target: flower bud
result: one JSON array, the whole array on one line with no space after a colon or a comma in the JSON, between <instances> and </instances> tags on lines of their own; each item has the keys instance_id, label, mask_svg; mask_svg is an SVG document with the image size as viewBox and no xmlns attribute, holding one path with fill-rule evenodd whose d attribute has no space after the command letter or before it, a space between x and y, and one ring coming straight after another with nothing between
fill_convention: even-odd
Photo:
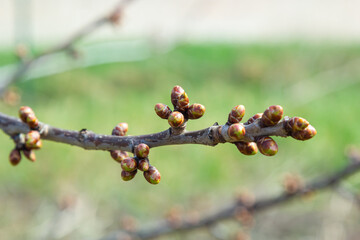
<instances>
[{"instance_id":1,"label":"flower bud","mask_svg":"<svg viewBox=\"0 0 360 240\"><path fill-rule=\"evenodd\" d=\"M125 171L123 170L121 173L121 177L124 181L128 181L134 178L137 173L137 170L135 170L131 172Z\"/></svg>"},{"instance_id":2,"label":"flower bud","mask_svg":"<svg viewBox=\"0 0 360 240\"><path fill-rule=\"evenodd\" d=\"M298 131L292 133L292 137L298 140L300 140L304 141L310 139L316 135L317 133L316 129L311 125L308 125L304 130Z\"/></svg>"},{"instance_id":3,"label":"flower bud","mask_svg":"<svg viewBox=\"0 0 360 240\"><path fill-rule=\"evenodd\" d=\"M111 157L116 161L120 163L126 158L129 157L127 152L119 150L110 150Z\"/></svg>"},{"instance_id":4,"label":"flower bud","mask_svg":"<svg viewBox=\"0 0 360 240\"><path fill-rule=\"evenodd\" d=\"M160 182L161 178L160 172L153 166L150 166L148 170L143 173L144 177L149 183L154 184L158 184Z\"/></svg>"},{"instance_id":5,"label":"flower bud","mask_svg":"<svg viewBox=\"0 0 360 240\"><path fill-rule=\"evenodd\" d=\"M36 129L38 126L39 122L36 116L34 115L36 114L31 113L27 115L26 122L31 129Z\"/></svg>"},{"instance_id":6,"label":"flower bud","mask_svg":"<svg viewBox=\"0 0 360 240\"><path fill-rule=\"evenodd\" d=\"M171 113L168 119L168 122L171 127L176 128L181 126L184 122L184 118L183 114L177 111L175 111Z\"/></svg>"},{"instance_id":7,"label":"flower bud","mask_svg":"<svg viewBox=\"0 0 360 240\"><path fill-rule=\"evenodd\" d=\"M286 127L292 132L300 131L305 129L305 128L309 126L309 122L305 119L300 117L291 117L287 122Z\"/></svg>"},{"instance_id":8,"label":"flower bud","mask_svg":"<svg viewBox=\"0 0 360 240\"><path fill-rule=\"evenodd\" d=\"M254 122L255 122L255 120L262 117L263 113L258 113L256 114L250 118L248 120L245 124L246 125L248 125Z\"/></svg>"},{"instance_id":9,"label":"flower bud","mask_svg":"<svg viewBox=\"0 0 360 240\"><path fill-rule=\"evenodd\" d=\"M233 123L239 123L242 119L244 117L245 111L245 107L242 105L238 105L234 107L229 114L228 118L228 122L232 124Z\"/></svg>"},{"instance_id":10,"label":"flower bud","mask_svg":"<svg viewBox=\"0 0 360 240\"><path fill-rule=\"evenodd\" d=\"M34 162L36 161L36 156L34 151L30 149L31 150L25 149L23 151L24 156L31 161Z\"/></svg>"},{"instance_id":11,"label":"flower bud","mask_svg":"<svg viewBox=\"0 0 360 240\"><path fill-rule=\"evenodd\" d=\"M149 152L149 146L143 143L140 144L135 147L135 151L134 151L136 156L139 158L146 158L148 156Z\"/></svg>"},{"instance_id":12,"label":"flower bud","mask_svg":"<svg viewBox=\"0 0 360 240\"><path fill-rule=\"evenodd\" d=\"M242 154L247 155L254 155L258 152L258 148L255 142L236 142L235 144L238 149Z\"/></svg>"},{"instance_id":13,"label":"flower bud","mask_svg":"<svg viewBox=\"0 0 360 240\"><path fill-rule=\"evenodd\" d=\"M37 131L29 131L25 136L25 147L28 149L34 149L41 148L42 144L40 138L40 133Z\"/></svg>"},{"instance_id":14,"label":"flower bud","mask_svg":"<svg viewBox=\"0 0 360 240\"><path fill-rule=\"evenodd\" d=\"M195 104L190 105L189 109L187 110L188 118L191 119L197 119L202 117L205 113L205 107L201 104L193 103Z\"/></svg>"},{"instance_id":15,"label":"flower bud","mask_svg":"<svg viewBox=\"0 0 360 240\"><path fill-rule=\"evenodd\" d=\"M232 124L228 129L228 134L232 139L236 140L240 140L244 138L246 131L245 133L245 128L242 124L238 123L234 123L236 124Z\"/></svg>"},{"instance_id":16,"label":"flower bud","mask_svg":"<svg viewBox=\"0 0 360 240\"><path fill-rule=\"evenodd\" d=\"M175 86L172 90L171 95L171 101L174 106L174 108L180 111L185 111L189 106L189 99L186 93L183 88L179 86Z\"/></svg>"},{"instance_id":17,"label":"flower bud","mask_svg":"<svg viewBox=\"0 0 360 240\"><path fill-rule=\"evenodd\" d=\"M274 105L272 106L271 106L265 110L261 118L261 122L262 122L264 126L273 126L277 124L281 119L283 114L283 108L279 105Z\"/></svg>"},{"instance_id":18,"label":"flower bud","mask_svg":"<svg viewBox=\"0 0 360 240\"><path fill-rule=\"evenodd\" d=\"M160 103L159 103L155 105L155 111L158 116L163 119L168 119L168 118L170 115L172 111L171 111L170 107L164 104Z\"/></svg>"},{"instance_id":19,"label":"flower bud","mask_svg":"<svg viewBox=\"0 0 360 240\"><path fill-rule=\"evenodd\" d=\"M257 145L259 150L262 154L267 156L271 156L275 155L278 151L278 147L277 143L271 138L269 137L262 137L257 140Z\"/></svg>"},{"instance_id":20,"label":"flower bud","mask_svg":"<svg viewBox=\"0 0 360 240\"><path fill-rule=\"evenodd\" d=\"M26 106L22 106L21 108L20 106L19 112L19 116L21 120L25 123L27 122L26 120L28 115L30 114L34 114L34 112L30 107Z\"/></svg>"},{"instance_id":21,"label":"flower bud","mask_svg":"<svg viewBox=\"0 0 360 240\"><path fill-rule=\"evenodd\" d=\"M128 124L126 123L121 123L117 124L114 128L112 132L112 135L121 136L125 136L128 130Z\"/></svg>"},{"instance_id":22,"label":"flower bud","mask_svg":"<svg viewBox=\"0 0 360 240\"><path fill-rule=\"evenodd\" d=\"M150 167L148 158L142 158L144 159L140 159L138 162L138 164L137 168L142 171L144 171L144 172L149 170L149 166Z\"/></svg>"},{"instance_id":23,"label":"flower bud","mask_svg":"<svg viewBox=\"0 0 360 240\"><path fill-rule=\"evenodd\" d=\"M122 161L121 162L121 166L124 171L131 172L135 170L136 170L137 166L137 162L136 162L135 158L129 157L127 158L126 158Z\"/></svg>"},{"instance_id":24,"label":"flower bud","mask_svg":"<svg viewBox=\"0 0 360 240\"><path fill-rule=\"evenodd\" d=\"M9 162L10 160L11 165L16 166L21 160L21 155L19 150L17 149L13 149L10 153L9 158Z\"/></svg>"}]
</instances>

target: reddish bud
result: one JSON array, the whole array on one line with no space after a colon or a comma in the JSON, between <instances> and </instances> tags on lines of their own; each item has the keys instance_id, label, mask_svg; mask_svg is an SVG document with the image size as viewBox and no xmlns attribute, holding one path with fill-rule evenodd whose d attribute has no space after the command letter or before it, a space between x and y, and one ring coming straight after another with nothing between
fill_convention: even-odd
<instances>
[{"instance_id":1,"label":"reddish bud","mask_svg":"<svg viewBox=\"0 0 360 240\"><path fill-rule=\"evenodd\" d=\"M135 158L129 157L127 158L126 158L122 161L121 162L121 166L124 171L131 172L135 170L136 170L137 166L137 162L136 162Z\"/></svg>"},{"instance_id":2,"label":"reddish bud","mask_svg":"<svg viewBox=\"0 0 360 240\"><path fill-rule=\"evenodd\" d=\"M248 125L254 122L255 122L255 120L262 117L263 113L258 113L256 114L250 118L248 120L245 124L246 125Z\"/></svg>"},{"instance_id":3,"label":"reddish bud","mask_svg":"<svg viewBox=\"0 0 360 240\"><path fill-rule=\"evenodd\" d=\"M149 152L149 146L143 143L140 144L135 147L135 151L134 151L136 156L139 158L146 158L148 156Z\"/></svg>"},{"instance_id":4,"label":"reddish bud","mask_svg":"<svg viewBox=\"0 0 360 240\"><path fill-rule=\"evenodd\" d=\"M26 120L28 115L30 114L34 114L34 112L30 107L26 106L22 106L21 108L20 106L19 112L19 116L21 120L25 123L27 123L27 121Z\"/></svg>"},{"instance_id":5,"label":"reddish bud","mask_svg":"<svg viewBox=\"0 0 360 240\"><path fill-rule=\"evenodd\" d=\"M155 109L156 114L161 118L164 119L168 119L168 118L170 115L172 111L171 111L170 107L164 104L160 103L159 103L157 104L156 104L154 109Z\"/></svg>"},{"instance_id":6,"label":"reddish bud","mask_svg":"<svg viewBox=\"0 0 360 240\"><path fill-rule=\"evenodd\" d=\"M9 158L9 162L10 160L11 165L15 166L18 165L21 160L21 155L19 150L17 149L13 149L10 153Z\"/></svg>"},{"instance_id":7,"label":"reddish bud","mask_svg":"<svg viewBox=\"0 0 360 240\"><path fill-rule=\"evenodd\" d=\"M257 140L257 145L259 150L262 154L267 156L271 156L275 155L278 151L278 147L277 143L271 138L269 137L262 137Z\"/></svg>"},{"instance_id":8,"label":"reddish bud","mask_svg":"<svg viewBox=\"0 0 360 240\"><path fill-rule=\"evenodd\" d=\"M277 124L281 119L283 115L283 108L279 105L274 105L272 106L271 106L265 110L261 118L261 122L262 122L264 126L273 126Z\"/></svg>"},{"instance_id":9,"label":"reddish bud","mask_svg":"<svg viewBox=\"0 0 360 240\"><path fill-rule=\"evenodd\" d=\"M131 172L125 171L123 170L121 173L121 177L124 181L128 181L134 178L137 173L137 170L135 170Z\"/></svg>"},{"instance_id":10,"label":"reddish bud","mask_svg":"<svg viewBox=\"0 0 360 240\"><path fill-rule=\"evenodd\" d=\"M26 122L31 129L36 129L38 126L39 122L36 116L34 115L36 114L30 113L32 114L28 114L26 120Z\"/></svg>"},{"instance_id":11,"label":"reddish bud","mask_svg":"<svg viewBox=\"0 0 360 240\"><path fill-rule=\"evenodd\" d=\"M291 131L292 132L300 131L306 129L304 128L308 127L309 123L306 119L299 117L293 117L289 119L286 124L287 129Z\"/></svg>"},{"instance_id":12,"label":"reddish bud","mask_svg":"<svg viewBox=\"0 0 360 240\"><path fill-rule=\"evenodd\" d=\"M286 193L289 194L293 194L297 192L301 189L302 189L304 184L302 179L299 175L295 174L287 173L284 177L282 183L283 186Z\"/></svg>"},{"instance_id":13,"label":"reddish bud","mask_svg":"<svg viewBox=\"0 0 360 240\"><path fill-rule=\"evenodd\" d=\"M179 110L180 111L185 111L189 106L189 99L186 93L183 88L179 86L175 86L172 90L171 95L171 101L174 106L174 108Z\"/></svg>"},{"instance_id":14,"label":"reddish bud","mask_svg":"<svg viewBox=\"0 0 360 240\"><path fill-rule=\"evenodd\" d=\"M201 104L193 103L195 104L190 105L189 109L187 110L188 118L191 119L197 119L202 117L205 113L205 107Z\"/></svg>"},{"instance_id":15,"label":"reddish bud","mask_svg":"<svg viewBox=\"0 0 360 240\"><path fill-rule=\"evenodd\" d=\"M184 122L184 117L182 113L175 111L171 113L168 119L168 122L171 127L176 128L181 126Z\"/></svg>"},{"instance_id":16,"label":"reddish bud","mask_svg":"<svg viewBox=\"0 0 360 240\"><path fill-rule=\"evenodd\" d=\"M112 135L121 136L125 136L128 130L128 124L126 123L121 123L117 124L114 128L112 132Z\"/></svg>"},{"instance_id":17,"label":"reddish bud","mask_svg":"<svg viewBox=\"0 0 360 240\"><path fill-rule=\"evenodd\" d=\"M149 164L149 160L146 158L142 159L141 158L138 162L138 164L137 168L142 171L144 171L144 172L149 170L150 165Z\"/></svg>"},{"instance_id":18,"label":"reddish bud","mask_svg":"<svg viewBox=\"0 0 360 240\"><path fill-rule=\"evenodd\" d=\"M41 148L42 144L40 138L40 133L37 131L29 131L25 136L25 147L28 149L36 149Z\"/></svg>"},{"instance_id":19,"label":"reddish bud","mask_svg":"<svg viewBox=\"0 0 360 240\"><path fill-rule=\"evenodd\" d=\"M239 123L242 119L245 113L245 107L242 105L238 105L234 107L229 114L228 118L228 122L232 124L233 123Z\"/></svg>"},{"instance_id":20,"label":"reddish bud","mask_svg":"<svg viewBox=\"0 0 360 240\"><path fill-rule=\"evenodd\" d=\"M29 160L33 162L37 161L36 160L36 156L34 151L30 149L31 150L25 149L23 151L24 156Z\"/></svg>"},{"instance_id":21,"label":"reddish bud","mask_svg":"<svg viewBox=\"0 0 360 240\"><path fill-rule=\"evenodd\" d=\"M158 184L160 182L161 178L160 172L153 166L150 166L148 170L143 173L144 177L149 183L154 184Z\"/></svg>"},{"instance_id":22,"label":"reddish bud","mask_svg":"<svg viewBox=\"0 0 360 240\"><path fill-rule=\"evenodd\" d=\"M127 152L119 150L110 150L111 157L116 161L120 163L126 158L129 157Z\"/></svg>"},{"instance_id":23,"label":"reddish bud","mask_svg":"<svg viewBox=\"0 0 360 240\"><path fill-rule=\"evenodd\" d=\"M238 149L242 154L247 155L255 155L258 151L257 144L254 142L236 142L235 144Z\"/></svg>"},{"instance_id":24,"label":"reddish bud","mask_svg":"<svg viewBox=\"0 0 360 240\"><path fill-rule=\"evenodd\" d=\"M316 129L311 125L308 125L304 130L298 131L292 133L292 137L298 140L300 140L304 141L310 139L316 135L317 133Z\"/></svg>"},{"instance_id":25,"label":"reddish bud","mask_svg":"<svg viewBox=\"0 0 360 240\"><path fill-rule=\"evenodd\" d=\"M232 139L236 140L240 140L244 137L246 132L244 127L243 125L239 123L234 123L236 124L232 124L228 129L228 134Z\"/></svg>"}]
</instances>

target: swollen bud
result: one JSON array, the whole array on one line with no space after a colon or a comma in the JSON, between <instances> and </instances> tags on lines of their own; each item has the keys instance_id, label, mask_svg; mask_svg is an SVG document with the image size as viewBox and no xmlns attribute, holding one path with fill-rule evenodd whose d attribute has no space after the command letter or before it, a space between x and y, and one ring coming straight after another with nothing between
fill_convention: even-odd
<instances>
[{"instance_id":1,"label":"swollen bud","mask_svg":"<svg viewBox=\"0 0 360 240\"><path fill-rule=\"evenodd\" d=\"M25 136L25 147L28 149L38 149L42 147L42 143L40 139L40 133L37 131L29 131Z\"/></svg>"},{"instance_id":2,"label":"swollen bud","mask_svg":"<svg viewBox=\"0 0 360 240\"><path fill-rule=\"evenodd\" d=\"M160 172L153 166L150 166L148 170L143 173L144 177L149 183L154 184L158 184L160 182L161 178Z\"/></svg>"},{"instance_id":3,"label":"swollen bud","mask_svg":"<svg viewBox=\"0 0 360 240\"><path fill-rule=\"evenodd\" d=\"M21 120L25 123L27 123L27 118L29 114L34 114L34 112L30 107L26 106L22 106L21 108L20 106L19 112L19 116Z\"/></svg>"},{"instance_id":4,"label":"swollen bud","mask_svg":"<svg viewBox=\"0 0 360 240\"><path fill-rule=\"evenodd\" d=\"M258 152L258 148L256 143L254 142L236 142L235 144L238 149L242 154L247 155L254 155Z\"/></svg>"},{"instance_id":5,"label":"swollen bud","mask_svg":"<svg viewBox=\"0 0 360 240\"><path fill-rule=\"evenodd\" d=\"M10 153L9 158L9 162L10 160L11 165L16 166L21 160L21 155L19 150L17 149L13 149Z\"/></svg>"},{"instance_id":6,"label":"swollen bud","mask_svg":"<svg viewBox=\"0 0 360 240\"><path fill-rule=\"evenodd\" d=\"M112 132L112 135L121 136L125 136L128 130L128 124L126 123L121 123L117 124L114 128Z\"/></svg>"},{"instance_id":7,"label":"swollen bud","mask_svg":"<svg viewBox=\"0 0 360 240\"><path fill-rule=\"evenodd\" d=\"M135 170L136 170L137 166L137 163L135 158L129 157L127 158L126 158L122 161L121 162L121 166L123 170L127 172L131 172Z\"/></svg>"},{"instance_id":8,"label":"swollen bud","mask_svg":"<svg viewBox=\"0 0 360 240\"><path fill-rule=\"evenodd\" d=\"M185 111L189 106L189 99L186 93L183 88L179 86L175 86L172 90L171 95L171 101L174 106L174 108L180 111Z\"/></svg>"},{"instance_id":9,"label":"swollen bud","mask_svg":"<svg viewBox=\"0 0 360 240\"><path fill-rule=\"evenodd\" d=\"M34 151L30 149L31 150L25 149L23 151L24 156L29 160L33 162L37 161L36 160L36 156Z\"/></svg>"},{"instance_id":10,"label":"swollen bud","mask_svg":"<svg viewBox=\"0 0 360 240\"><path fill-rule=\"evenodd\" d=\"M300 131L305 129L305 128L309 126L309 122L305 119L300 117L291 117L287 122L286 127L292 132Z\"/></svg>"},{"instance_id":11,"label":"swollen bud","mask_svg":"<svg viewBox=\"0 0 360 240\"><path fill-rule=\"evenodd\" d=\"M149 152L149 146L143 143L140 144L135 147L135 152L134 150L135 155L139 158L146 158L148 156Z\"/></svg>"},{"instance_id":12,"label":"swollen bud","mask_svg":"<svg viewBox=\"0 0 360 240\"><path fill-rule=\"evenodd\" d=\"M234 107L229 114L228 118L228 122L232 124L233 123L239 123L241 121L245 114L245 107L242 105L238 105Z\"/></svg>"},{"instance_id":13,"label":"swollen bud","mask_svg":"<svg viewBox=\"0 0 360 240\"><path fill-rule=\"evenodd\" d=\"M257 119L262 117L263 113L258 113L256 114L250 118L248 120L245 124L246 125L248 125L252 123Z\"/></svg>"},{"instance_id":14,"label":"swollen bud","mask_svg":"<svg viewBox=\"0 0 360 240\"><path fill-rule=\"evenodd\" d=\"M265 110L261 118L261 122L262 122L264 126L273 126L277 124L281 119L283 115L283 108L279 105L274 105L272 106L271 106Z\"/></svg>"},{"instance_id":15,"label":"swollen bud","mask_svg":"<svg viewBox=\"0 0 360 240\"><path fill-rule=\"evenodd\" d=\"M138 161L138 165L137 168L142 171L144 171L144 172L149 170L149 166L150 167L148 158L143 158L145 159L141 159Z\"/></svg>"},{"instance_id":16,"label":"swollen bud","mask_svg":"<svg viewBox=\"0 0 360 240\"><path fill-rule=\"evenodd\" d=\"M135 170L131 172L125 171L123 170L121 173L121 177L124 181L128 181L134 178L137 173L137 170Z\"/></svg>"},{"instance_id":17,"label":"swollen bud","mask_svg":"<svg viewBox=\"0 0 360 240\"><path fill-rule=\"evenodd\" d=\"M188 114L188 118L191 119L196 119L200 118L205 114L205 110L206 110L204 106L201 104L193 103L195 104L190 105L190 106L187 112Z\"/></svg>"},{"instance_id":18,"label":"swollen bud","mask_svg":"<svg viewBox=\"0 0 360 240\"><path fill-rule=\"evenodd\" d=\"M126 158L129 157L127 152L119 150L110 150L111 157L116 161L120 163Z\"/></svg>"},{"instance_id":19,"label":"swollen bud","mask_svg":"<svg viewBox=\"0 0 360 240\"><path fill-rule=\"evenodd\" d=\"M232 139L236 140L240 140L244 138L246 131L245 133L245 128L242 124L238 123L234 123L236 124L232 124L228 129L228 134Z\"/></svg>"},{"instance_id":20,"label":"swollen bud","mask_svg":"<svg viewBox=\"0 0 360 240\"><path fill-rule=\"evenodd\" d=\"M39 122L36 116L34 115L36 114L31 113L33 114L28 114L26 120L26 122L31 129L36 129L38 126Z\"/></svg>"},{"instance_id":21,"label":"swollen bud","mask_svg":"<svg viewBox=\"0 0 360 240\"><path fill-rule=\"evenodd\" d=\"M304 130L298 131L292 133L292 137L298 140L300 140L304 141L310 139L316 135L317 133L316 129L311 125L308 125Z\"/></svg>"},{"instance_id":22,"label":"swollen bud","mask_svg":"<svg viewBox=\"0 0 360 240\"><path fill-rule=\"evenodd\" d=\"M258 139L257 142L256 141L259 150L262 154L267 156L271 156L275 155L278 151L278 146L277 144L272 138L268 137L262 137Z\"/></svg>"},{"instance_id":23,"label":"swollen bud","mask_svg":"<svg viewBox=\"0 0 360 240\"><path fill-rule=\"evenodd\" d=\"M164 119L168 119L168 118L170 115L172 111L171 111L170 107L164 104L160 103L159 103L157 104L156 104L154 109L155 109L156 114L161 118Z\"/></svg>"},{"instance_id":24,"label":"swollen bud","mask_svg":"<svg viewBox=\"0 0 360 240\"><path fill-rule=\"evenodd\" d=\"M168 122L171 127L176 128L180 126L184 123L184 117L182 113L175 111L171 113L168 119Z\"/></svg>"}]
</instances>

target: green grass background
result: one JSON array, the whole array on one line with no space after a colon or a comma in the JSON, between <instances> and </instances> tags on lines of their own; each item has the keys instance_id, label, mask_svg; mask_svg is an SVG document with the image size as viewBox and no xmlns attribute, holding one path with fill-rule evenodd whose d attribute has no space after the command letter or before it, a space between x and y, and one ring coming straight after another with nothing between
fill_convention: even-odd
<instances>
[{"instance_id":1,"label":"green grass background","mask_svg":"<svg viewBox=\"0 0 360 240\"><path fill-rule=\"evenodd\" d=\"M49 217L50 213L40 215L39 210L45 203L55 210L67 196L80 196L96 207L96 218L105 224L103 231L119 228L121 216L132 215L141 226L146 223L161 219L172 206L180 206L185 212L195 209L202 214L207 214L221 208L232 201L236 192L245 188L261 197L278 193L281 189L281 178L285 172L297 173L308 179L333 172L345 165L344 151L350 144L359 145L360 131L358 127L360 95L359 73L356 66L345 67L360 57L360 46L350 46L296 44L218 45L181 45L164 55L155 54L149 59L139 62L111 64L76 70L53 76L17 83L22 99L18 106L9 106L0 101L0 111L16 117L19 105L27 105L33 108L40 121L62 128L77 130L86 128L97 133L109 134L117 122L128 122L130 135L148 134L169 128L167 122L157 117L153 109L156 103L161 102L170 105L170 91L174 85L181 85L187 92L191 102L204 104L207 112L202 119L188 122L188 130L195 130L210 126L216 122L224 123L231 108L239 104L245 105L247 118L271 105L278 104L283 106L285 115L305 117L319 132L315 138L305 142L289 139L276 139L280 149L275 157L266 157L259 154L248 157L240 154L233 144L220 144L215 147L192 145L168 146L151 149L150 160L162 174L161 184L155 186L148 184L139 172L134 181L124 182L120 178L121 166L111 159L108 152L98 151L87 151L76 147L45 141L42 150L38 151L36 164L25 160L18 166L13 168L8 162L8 154L14 145L7 135L0 133L0 201L0 239L33 239L35 228ZM318 231L308 218L318 224L322 222L328 209L328 202L332 195L328 191L305 202L299 201L257 217L260 226L256 225L253 235L254 239L293 239L297 236L315 236ZM3 51L0 55L0 64L16 61L11 54ZM83 239L84 235L75 231L59 239ZM347 183L357 190L360 183L360 175L351 178ZM330 72L325 79L315 77L324 72ZM194 235L186 235L175 239L194 239ZM335 86L334 91L326 92L328 85ZM288 226L286 231L277 230L284 224ZM297 94L290 92L295 86L299 86ZM271 220L275 215L279 222L278 226ZM309 92L315 97L306 100ZM202 239L209 239L205 233Z\"/></svg>"}]
</instances>

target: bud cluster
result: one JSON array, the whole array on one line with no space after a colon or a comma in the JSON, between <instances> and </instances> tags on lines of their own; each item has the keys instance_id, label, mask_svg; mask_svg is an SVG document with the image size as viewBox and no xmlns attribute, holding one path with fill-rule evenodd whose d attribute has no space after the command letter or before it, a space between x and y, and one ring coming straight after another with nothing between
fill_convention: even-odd
<instances>
[{"instance_id":1,"label":"bud cluster","mask_svg":"<svg viewBox=\"0 0 360 240\"><path fill-rule=\"evenodd\" d=\"M189 119L199 119L204 115L205 111L205 107L201 104L195 103L191 105L189 103L189 99L186 93L183 88L179 86L175 86L172 90L171 95L171 101L174 107L174 111L171 110L169 106L165 105L166 104L159 103L155 105L155 111L158 116L163 119L167 119L169 124L173 128L178 128L184 125L185 122Z\"/></svg>"},{"instance_id":2,"label":"bud cluster","mask_svg":"<svg viewBox=\"0 0 360 240\"><path fill-rule=\"evenodd\" d=\"M310 125L308 121L300 117L291 117L286 123L286 129L290 132L291 136L295 139L304 141L309 139L315 136L317 132L315 128L311 125Z\"/></svg>"},{"instance_id":3,"label":"bud cluster","mask_svg":"<svg viewBox=\"0 0 360 240\"><path fill-rule=\"evenodd\" d=\"M117 136L125 136L128 130L128 124L126 123L119 123L113 128L112 133L112 135ZM119 150L111 150L109 151L112 158L119 163L120 163L126 158L129 156L127 152Z\"/></svg>"},{"instance_id":4,"label":"bud cluster","mask_svg":"<svg viewBox=\"0 0 360 240\"><path fill-rule=\"evenodd\" d=\"M21 159L21 151L24 156L28 159L33 162L37 159L35 155L34 150L40 149L42 146L42 142L40 138L39 126L39 122L34 112L30 107L26 106L22 106L19 110L19 116L22 121L28 125L31 130L24 136L22 144L18 145L15 149L12 150L9 156L9 160L12 165L15 166L20 163Z\"/></svg>"}]
</instances>

